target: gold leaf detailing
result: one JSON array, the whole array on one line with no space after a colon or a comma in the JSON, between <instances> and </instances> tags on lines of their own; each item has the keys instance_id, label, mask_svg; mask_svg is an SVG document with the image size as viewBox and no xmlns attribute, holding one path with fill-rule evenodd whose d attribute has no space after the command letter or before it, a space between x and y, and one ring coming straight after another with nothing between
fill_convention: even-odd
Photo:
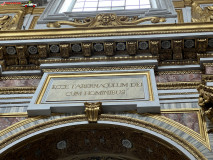
<instances>
[{"instance_id":1,"label":"gold leaf detailing","mask_svg":"<svg viewBox=\"0 0 213 160\"><path fill-rule=\"evenodd\" d=\"M206 7L205 6L203 10L197 2L193 2L195 3L192 3L192 22L211 22L213 19L213 6Z\"/></svg>"},{"instance_id":2,"label":"gold leaf detailing","mask_svg":"<svg viewBox=\"0 0 213 160\"><path fill-rule=\"evenodd\" d=\"M200 84L202 82L170 82L166 83L157 83L157 87L159 90L163 90L178 89L190 89L197 88Z\"/></svg>"},{"instance_id":3,"label":"gold leaf detailing","mask_svg":"<svg viewBox=\"0 0 213 160\"><path fill-rule=\"evenodd\" d=\"M0 94L33 94L35 92L36 88L37 87L3 87L1 88L0 89Z\"/></svg>"},{"instance_id":4,"label":"gold leaf detailing","mask_svg":"<svg viewBox=\"0 0 213 160\"><path fill-rule=\"evenodd\" d=\"M51 22L47 24L47 27L51 27L60 28L62 24L63 25L68 25L76 27L100 27L113 26L132 25L136 25L143 22L147 21L151 21L153 23L165 22L166 20L165 18L159 17L150 17L140 18L137 16L133 17L121 16L117 16L116 14L106 13L102 13L104 14L99 14L95 16L97 17L88 17L82 20L76 19L75 19L72 21L63 21Z\"/></svg>"},{"instance_id":5,"label":"gold leaf detailing","mask_svg":"<svg viewBox=\"0 0 213 160\"><path fill-rule=\"evenodd\" d=\"M98 119L98 116L100 113L102 103L100 102L95 103L91 103L85 102L84 105L85 105L85 109L86 115L88 119L88 122L91 122L96 123Z\"/></svg>"},{"instance_id":6,"label":"gold leaf detailing","mask_svg":"<svg viewBox=\"0 0 213 160\"><path fill-rule=\"evenodd\" d=\"M6 30L6 29L9 24L9 22L10 22L12 17L10 16L4 16L0 17L0 30Z\"/></svg>"},{"instance_id":7,"label":"gold leaf detailing","mask_svg":"<svg viewBox=\"0 0 213 160\"><path fill-rule=\"evenodd\" d=\"M18 12L12 19L12 16L5 15L5 16L0 17L0 31L13 30L21 30L22 24L23 24L24 16L24 11L21 10L19 11Z\"/></svg>"},{"instance_id":8,"label":"gold leaf detailing","mask_svg":"<svg viewBox=\"0 0 213 160\"><path fill-rule=\"evenodd\" d=\"M213 100L213 88L211 87L206 86L202 84L200 84L198 88L198 90L200 94L198 103L200 107L202 107L204 111L207 118L213 123L213 106L212 108Z\"/></svg>"}]
</instances>

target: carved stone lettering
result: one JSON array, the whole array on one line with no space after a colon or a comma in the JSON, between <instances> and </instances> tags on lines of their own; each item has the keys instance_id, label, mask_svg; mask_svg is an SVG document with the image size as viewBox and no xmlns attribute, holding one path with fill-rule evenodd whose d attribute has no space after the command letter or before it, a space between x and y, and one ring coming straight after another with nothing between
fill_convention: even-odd
<instances>
[{"instance_id":1,"label":"carved stone lettering","mask_svg":"<svg viewBox=\"0 0 213 160\"><path fill-rule=\"evenodd\" d=\"M50 87L46 101L79 101L100 100L116 100L137 99L143 99L145 98L144 89L142 78L130 77L129 78L125 77L118 77L114 78L99 78L77 79L79 80L73 79L67 79L61 80L55 79L52 83Z\"/></svg>"}]
</instances>

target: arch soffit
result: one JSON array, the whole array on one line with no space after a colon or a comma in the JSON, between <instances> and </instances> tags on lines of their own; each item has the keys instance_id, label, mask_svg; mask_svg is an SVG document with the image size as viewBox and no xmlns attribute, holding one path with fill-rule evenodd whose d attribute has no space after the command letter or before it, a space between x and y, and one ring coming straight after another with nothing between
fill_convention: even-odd
<instances>
[{"instance_id":1,"label":"arch soffit","mask_svg":"<svg viewBox=\"0 0 213 160\"><path fill-rule=\"evenodd\" d=\"M204 160L206 159L201 152L194 147L186 141L180 137L171 132L164 129L160 127L145 121L132 118L128 117L105 114L102 114L99 119L98 124L108 124L122 126L139 130L158 137L159 138L163 141L167 141L169 143L175 148L177 149L186 155L190 159L200 159ZM62 118L56 119L35 125L8 137L0 142L0 152L3 153L7 152L10 148L17 144L26 140L27 139L42 133L68 126L80 125L84 124L88 124L87 118L83 115L77 115L75 116L64 117ZM0 154L3 155L5 154Z\"/></svg>"}]
</instances>

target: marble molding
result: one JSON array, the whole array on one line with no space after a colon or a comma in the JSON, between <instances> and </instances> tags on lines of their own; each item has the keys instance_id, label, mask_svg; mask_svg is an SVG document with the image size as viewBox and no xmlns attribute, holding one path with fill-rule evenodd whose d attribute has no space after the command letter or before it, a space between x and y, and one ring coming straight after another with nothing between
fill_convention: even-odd
<instances>
[{"instance_id":1,"label":"marble molding","mask_svg":"<svg viewBox=\"0 0 213 160\"><path fill-rule=\"evenodd\" d=\"M40 81L40 79L27 79L19 80L15 79L17 80L1 80L0 83L0 87L34 87L38 86L38 85Z\"/></svg>"},{"instance_id":2,"label":"marble molding","mask_svg":"<svg viewBox=\"0 0 213 160\"><path fill-rule=\"evenodd\" d=\"M25 119L27 118L23 117L0 117L0 131L16 123Z\"/></svg>"},{"instance_id":3,"label":"marble molding","mask_svg":"<svg viewBox=\"0 0 213 160\"><path fill-rule=\"evenodd\" d=\"M206 66L205 69L205 74L213 74L213 67L209 66Z\"/></svg>"},{"instance_id":4,"label":"marble molding","mask_svg":"<svg viewBox=\"0 0 213 160\"><path fill-rule=\"evenodd\" d=\"M192 82L201 81L201 74L186 74L182 75L184 74L176 75L178 74L171 75L173 74L169 74L167 75L156 75L156 82L159 83L174 82Z\"/></svg>"},{"instance_id":5,"label":"marble molding","mask_svg":"<svg viewBox=\"0 0 213 160\"><path fill-rule=\"evenodd\" d=\"M172 75L170 74L168 75L157 75L155 76L156 80L157 83L174 82L192 82L201 81L201 74L182 74L178 75L176 74ZM18 80L20 79L17 79L13 80L1 80L0 83L0 87L37 87L40 81L40 79L24 79ZM206 70L207 73L205 74L213 74L213 67L207 67L210 68Z\"/></svg>"},{"instance_id":6,"label":"marble molding","mask_svg":"<svg viewBox=\"0 0 213 160\"><path fill-rule=\"evenodd\" d=\"M198 116L196 112L191 112L189 113L165 113L160 115L162 115L179 123L193 130L198 133L200 133L199 125Z\"/></svg>"}]
</instances>

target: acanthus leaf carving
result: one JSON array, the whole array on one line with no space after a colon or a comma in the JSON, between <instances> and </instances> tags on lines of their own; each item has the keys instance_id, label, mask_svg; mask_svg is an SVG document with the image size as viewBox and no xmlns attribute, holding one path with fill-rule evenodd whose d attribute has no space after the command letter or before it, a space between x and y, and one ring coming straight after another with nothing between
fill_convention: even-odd
<instances>
[{"instance_id":1,"label":"acanthus leaf carving","mask_svg":"<svg viewBox=\"0 0 213 160\"><path fill-rule=\"evenodd\" d=\"M200 92L199 99L198 103L200 107L202 107L207 118L213 123L213 106L212 108L213 100L213 88L208 86L206 86L202 84L200 84L198 88L199 94Z\"/></svg>"},{"instance_id":2,"label":"acanthus leaf carving","mask_svg":"<svg viewBox=\"0 0 213 160\"><path fill-rule=\"evenodd\" d=\"M51 22L47 24L47 27L51 27L60 28L62 24L63 25L68 25L76 27L100 27L113 26L132 25L136 25L143 22L147 21L151 21L153 23L165 22L166 20L165 18L161 17L149 17L141 18L138 16L131 17L125 16L117 16L116 14L110 13L102 13L104 14L99 14L95 16L97 17L88 17L82 20L76 19L71 20L73 21L63 21Z\"/></svg>"}]
</instances>

